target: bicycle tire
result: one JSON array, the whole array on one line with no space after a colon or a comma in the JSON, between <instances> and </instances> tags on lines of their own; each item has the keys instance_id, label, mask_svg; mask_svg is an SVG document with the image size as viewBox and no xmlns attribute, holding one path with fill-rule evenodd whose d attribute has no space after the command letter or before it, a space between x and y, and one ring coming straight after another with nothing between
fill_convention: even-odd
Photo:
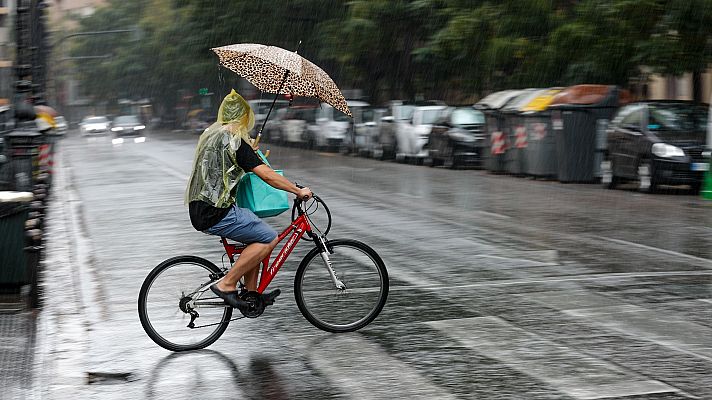
<instances>
[{"instance_id":1,"label":"bicycle tire","mask_svg":"<svg viewBox=\"0 0 712 400\"><path fill-rule=\"evenodd\" d=\"M227 328L232 315L232 307L224 307L223 315L220 322L212 333L204 339L196 343L188 345L174 343L162 336L154 327L150 320L146 302L151 288L156 279L165 271L179 264L192 264L203 267L206 271L221 275L221 270L213 263L205 259L194 256L178 256L166 260L161 263L152 270L145 279L140 290L138 300L138 312L140 321L144 330L153 341L160 346L168 350L177 352L201 349L210 345L220 338ZM195 282L196 287L203 282Z\"/></svg>"},{"instance_id":2,"label":"bicycle tire","mask_svg":"<svg viewBox=\"0 0 712 400\"><path fill-rule=\"evenodd\" d=\"M347 287L346 291L341 291L335 288L320 256L320 249L315 247L303 258L296 272L294 283L294 293L297 306L304 317L314 326L325 331L339 333L356 331L368 325L380 314L387 300L389 288L388 274L384 263L375 250L363 243L355 240L345 239L337 239L326 242L326 247L333 253L329 255L336 275ZM343 323L336 323L328 321L317 312L317 308L324 307L329 307L328 301L323 300L330 291L336 296L362 295L366 293L373 292L373 288L366 287L360 288L353 286L363 282L364 272L377 274L379 279L378 298L368 306L372 307L365 313L358 311L354 320ZM352 274L351 269L357 260L344 262L338 258L347 253L345 249L354 250L354 255L359 257L364 262L357 271ZM347 313L352 306L365 304L360 297L358 302L337 300L338 304L334 309L340 313ZM315 292L320 297L318 301L308 301L305 295L314 285ZM309 273L308 279L316 280L318 277L319 283L309 283L310 287L305 289L305 276ZM311 274L313 265L322 268L315 274ZM318 257L316 264L312 262Z\"/></svg>"}]
</instances>

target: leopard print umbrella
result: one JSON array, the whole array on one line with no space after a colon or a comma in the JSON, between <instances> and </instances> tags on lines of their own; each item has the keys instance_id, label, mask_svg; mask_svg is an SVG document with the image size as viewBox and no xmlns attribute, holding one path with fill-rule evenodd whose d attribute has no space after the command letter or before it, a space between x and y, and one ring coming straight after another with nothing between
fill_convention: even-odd
<instances>
[{"instance_id":1,"label":"leopard print umbrella","mask_svg":"<svg viewBox=\"0 0 712 400\"><path fill-rule=\"evenodd\" d=\"M246 79L261 91L275 93L318 98L346 114L352 116L344 97L332 79L319 67L295 53L278 47L247 43L224 46L211 49L217 54L222 65ZM284 74L288 71L287 80L283 83Z\"/></svg>"}]
</instances>

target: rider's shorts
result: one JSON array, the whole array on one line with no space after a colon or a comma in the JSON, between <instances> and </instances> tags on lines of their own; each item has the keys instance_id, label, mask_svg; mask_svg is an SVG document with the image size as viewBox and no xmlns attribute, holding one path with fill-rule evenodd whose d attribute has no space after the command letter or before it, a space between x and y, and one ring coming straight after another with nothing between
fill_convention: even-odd
<instances>
[{"instance_id":1,"label":"rider's shorts","mask_svg":"<svg viewBox=\"0 0 712 400\"><path fill-rule=\"evenodd\" d=\"M247 244L256 243L269 243L277 237L277 232L248 209L239 207L233 204L226 216L219 222L203 232L214 235L225 237L235 241Z\"/></svg>"}]
</instances>

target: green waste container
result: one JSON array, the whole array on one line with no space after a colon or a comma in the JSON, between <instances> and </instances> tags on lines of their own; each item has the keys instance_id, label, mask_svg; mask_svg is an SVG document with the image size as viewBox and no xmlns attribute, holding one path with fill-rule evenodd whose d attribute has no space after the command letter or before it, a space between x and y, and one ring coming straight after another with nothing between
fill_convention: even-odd
<instances>
[{"instance_id":1,"label":"green waste container","mask_svg":"<svg viewBox=\"0 0 712 400\"><path fill-rule=\"evenodd\" d=\"M0 193L0 287L15 287L30 283L30 277L27 267L27 257L25 251L26 244L25 233L25 224L28 214L28 205L33 197L32 193L24 192L13 192L5 191Z\"/></svg>"}]
</instances>

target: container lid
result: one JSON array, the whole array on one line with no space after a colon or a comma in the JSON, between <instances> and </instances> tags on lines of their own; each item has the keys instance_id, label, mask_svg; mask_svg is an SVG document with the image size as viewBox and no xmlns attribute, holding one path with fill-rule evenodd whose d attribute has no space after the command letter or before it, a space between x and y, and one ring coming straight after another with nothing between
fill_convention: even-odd
<instances>
[{"instance_id":1,"label":"container lid","mask_svg":"<svg viewBox=\"0 0 712 400\"><path fill-rule=\"evenodd\" d=\"M537 112L545 110L549 106L553 99L555 95L562 91L562 88L551 88L549 89L545 89L537 93L537 95L527 104L523 106L520 110L523 112Z\"/></svg>"},{"instance_id":2,"label":"container lid","mask_svg":"<svg viewBox=\"0 0 712 400\"><path fill-rule=\"evenodd\" d=\"M476 108L482 108L487 109L498 110L505 106L512 100L523 93L523 90L507 90L505 91L494 93L498 95L488 100L489 101L483 106L485 107L479 106Z\"/></svg>"},{"instance_id":3,"label":"container lid","mask_svg":"<svg viewBox=\"0 0 712 400\"><path fill-rule=\"evenodd\" d=\"M0 203L9 202L31 202L34 198L33 193L29 192L2 191L0 191Z\"/></svg>"},{"instance_id":4,"label":"container lid","mask_svg":"<svg viewBox=\"0 0 712 400\"><path fill-rule=\"evenodd\" d=\"M614 90L615 86L586 84L567 87L555 96L550 105L564 104L585 105L600 103ZM626 90L618 90L618 104L620 105L629 103L632 100L630 92Z\"/></svg>"},{"instance_id":5,"label":"container lid","mask_svg":"<svg viewBox=\"0 0 712 400\"><path fill-rule=\"evenodd\" d=\"M505 107L502 108L503 111L522 111L522 108L532 101L532 99L538 96L541 92L547 89L537 89L531 88L529 89L522 90L520 94L507 103Z\"/></svg>"},{"instance_id":6,"label":"container lid","mask_svg":"<svg viewBox=\"0 0 712 400\"><path fill-rule=\"evenodd\" d=\"M513 91L511 90L505 90L503 91L494 92L486 96L474 105L477 109L491 109L493 104L497 102L499 98L506 95L508 93Z\"/></svg>"}]
</instances>

